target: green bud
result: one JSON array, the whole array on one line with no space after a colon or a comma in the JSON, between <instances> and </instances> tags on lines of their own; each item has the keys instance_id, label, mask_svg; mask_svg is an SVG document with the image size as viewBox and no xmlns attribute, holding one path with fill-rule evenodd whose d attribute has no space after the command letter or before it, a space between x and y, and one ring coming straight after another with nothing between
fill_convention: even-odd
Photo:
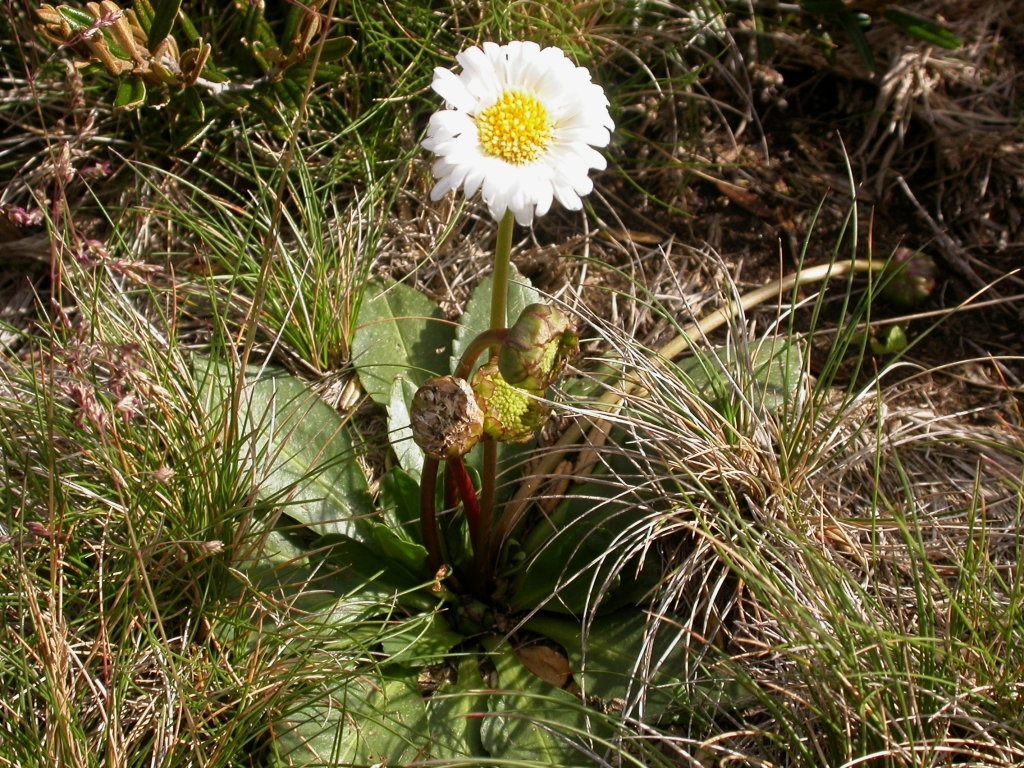
<instances>
[{"instance_id":1,"label":"green bud","mask_svg":"<svg viewBox=\"0 0 1024 768\"><path fill-rule=\"evenodd\" d=\"M410 407L410 420L414 440L427 456L439 460L444 460L468 453L477 443L482 435L484 423L484 415L468 382L451 376L428 379L415 393Z\"/></svg>"},{"instance_id":2,"label":"green bud","mask_svg":"<svg viewBox=\"0 0 1024 768\"><path fill-rule=\"evenodd\" d=\"M538 303L527 306L509 330L500 351L498 364L502 375L507 382L523 389L542 391L552 384L562 372L569 357L579 350L578 338L565 316L555 307Z\"/></svg>"},{"instance_id":3,"label":"green bud","mask_svg":"<svg viewBox=\"0 0 1024 768\"><path fill-rule=\"evenodd\" d=\"M480 367L474 375L471 385L484 415L483 432L499 442L525 442L529 440L538 426L544 422L549 408L537 398L543 393L537 390L531 391L512 386L504 380L494 357L489 363Z\"/></svg>"},{"instance_id":4,"label":"green bud","mask_svg":"<svg viewBox=\"0 0 1024 768\"><path fill-rule=\"evenodd\" d=\"M914 251L905 247L899 247L883 273L883 278L890 278L881 291L882 297L899 308L911 309L926 301L936 287L935 271L935 264L931 257L923 253Z\"/></svg>"}]
</instances>

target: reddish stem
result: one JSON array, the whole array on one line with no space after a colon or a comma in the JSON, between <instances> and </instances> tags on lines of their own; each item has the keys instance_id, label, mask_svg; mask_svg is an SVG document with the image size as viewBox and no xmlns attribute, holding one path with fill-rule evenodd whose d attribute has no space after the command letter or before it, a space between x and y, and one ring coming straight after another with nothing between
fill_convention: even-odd
<instances>
[{"instance_id":1,"label":"reddish stem","mask_svg":"<svg viewBox=\"0 0 1024 768\"><path fill-rule=\"evenodd\" d=\"M443 565L436 518L435 495L438 466L438 460L429 457L425 457L422 469L420 491L420 511L421 535L428 554L428 559L433 577L437 574Z\"/></svg>"},{"instance_id":2,"label":"reddish stem","mask_svg":"<svg viewBox=\"0 0 1024 768\"><path fill-rule=\"evenodd\" d=\"M453 481L463 505L472 540L476 548L480 522L480 509L475 490L461 457L455 457L448 460L446 470L450 470Z\"/></svg>"},{"instance_id":3,"label":"reddish stem","mask_svg":"<svg viewBox=\"0 0 1024 768\"><path fill-rule=\"evenodd\" d=\"M444 475L444 509L451 510L457 506L459 497L457 484L454 475L454 468L451 461L446 461Z\"/></svg>"}]
</instances>

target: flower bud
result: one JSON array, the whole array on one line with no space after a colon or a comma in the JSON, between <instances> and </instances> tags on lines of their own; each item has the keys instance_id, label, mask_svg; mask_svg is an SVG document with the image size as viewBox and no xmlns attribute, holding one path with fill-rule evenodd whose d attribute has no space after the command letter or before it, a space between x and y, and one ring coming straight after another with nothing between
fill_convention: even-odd
<instances>
[{"instance_id":1,"label":"flower bud","mask_svg":"<svg viewBox=\"0 0 1024 768\"><path fill-rule=\"evenodd\" d=\"M910 309L920 305L929 297L936 286L935 274L936 270L935 264L931 257L921 252L917 252L905 247L899 247L882 275L889 280L881 290L882 297L899 308Z\"/></svg>"},{"instance_id":2,"label":"flower bud","mask_svg":"<svg viewBox=\"0 0 1024 768\"><path fill-rule=\"evenodd\" d=\"M547 406L537 398L541 395L541 391L531 391L512 386L504 380L494 357L489 363L480 367L474 375L472 382L477 401L484 414L483 431L497 441L514 443L528 441L538 426L544 422L548 412Z\"/></svg>"},{"instance_id":3,"label":"flower bud","mask_svg":"<svg viewBox=\"0 0 1024 768\"><path fill-rule=\"evenodd\" d=\"M552 384L562 372L569 357L579 350L578 338L564 315L555 307L537 303L527 306L508 332L500 352L498 365L502 375L509 384L528 390L542 391Z\"/></svg>"},{"instance_id":4,"label":"flower bud","mask_svg":"<svg viewBox=\"0 0 1024 768\"><path fill-rule=\"evenodd\" d=\"M428 379L416 392L411 403L410 418L414 441L431 458L443 460L466 454L477 444L483 432L484 415L468 382L463 379L446 376Z\"/></svg>"}]
</instances>

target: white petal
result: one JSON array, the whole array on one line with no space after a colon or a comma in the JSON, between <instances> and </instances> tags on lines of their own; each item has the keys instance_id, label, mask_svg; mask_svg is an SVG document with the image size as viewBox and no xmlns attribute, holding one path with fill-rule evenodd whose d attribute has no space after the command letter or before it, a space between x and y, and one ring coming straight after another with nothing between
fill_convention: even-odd
<instances>
[{"instance_id":1,"label":"white petal","mask_svg":"<svg viewBox=\"0 0 1024 768\"><path fill-rule=\"evenodd\" d=\"M556 179L553 183L554 190L554 195L565 208L575 211L582 209L582 202L580 198L570 186L566 184L560 179Z\"/></svg>"},{"instance_id":2,"label":"white petal","mask_svg":"<svg viewBox=\"0 0 1024 768\"><path fill-rule=\"evenodd\" d=\"M431 88L455 108L466 112L473 113L478 102L470 93L461 79L449 70L441 67L435 67Z\"/></svg>"},{"instance_id":3,"label":"white petal","mask_svg":"<svg viewBox=\"0 0 1024 768\"><path fill-rule=\"evenodd\" d=\"M553 199L553 189L550 181L544 181L538 184L538 198L536 204L536 216L544 216L549 212Z\"/></svg>"}]
</instances>

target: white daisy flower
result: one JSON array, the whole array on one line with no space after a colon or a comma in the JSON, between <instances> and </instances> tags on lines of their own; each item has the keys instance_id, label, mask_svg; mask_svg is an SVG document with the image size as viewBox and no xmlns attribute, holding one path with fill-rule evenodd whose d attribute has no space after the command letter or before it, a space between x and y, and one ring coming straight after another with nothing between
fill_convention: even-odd
<instances>
[{"instance_id":1,"label":"white daisy flower","mask_svg":"<svg viewBox=\"0 0 1024 768\"><path fill-rule=\"evenodd\" d=\"M532 42L514 42L504 45L488 43L465 50L456 57L463 70L459 76L442 67L435 68L432 87L447 103L447 108L432 114L423 147L439 156L432 169L437 182L430 195L433 201L462 186L468 198L480 190L492 216L499 222L510 209L520 225L529 225L535 215L546 215L555 197L570 211L582 208L581 197L594 189L588 170L606 168L606 159L592 147L607 147L614 124L608 112L608 101L601 86L591 82L590 72L575 66L558 47L543 48Z\"/></svg>"}]
</instances>

